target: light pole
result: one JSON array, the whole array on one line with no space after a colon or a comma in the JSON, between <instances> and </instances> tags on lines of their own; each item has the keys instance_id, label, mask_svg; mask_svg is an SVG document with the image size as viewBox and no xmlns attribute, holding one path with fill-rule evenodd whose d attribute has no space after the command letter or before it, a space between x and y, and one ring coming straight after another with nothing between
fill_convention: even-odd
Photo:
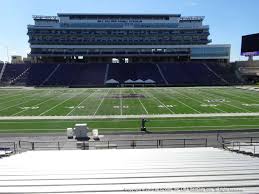
<instances>
[{"instance_id":1,"label":"light pole","mask_svg":"<svg viewBox=\"0 0 259 194\"><path fill-rule=\"evenodd\" d=\"M6 49L7 62L8 61L9 63L9 50L8 46L4 45L0 45L1 46Z\"/></svg>"}]
</instances>

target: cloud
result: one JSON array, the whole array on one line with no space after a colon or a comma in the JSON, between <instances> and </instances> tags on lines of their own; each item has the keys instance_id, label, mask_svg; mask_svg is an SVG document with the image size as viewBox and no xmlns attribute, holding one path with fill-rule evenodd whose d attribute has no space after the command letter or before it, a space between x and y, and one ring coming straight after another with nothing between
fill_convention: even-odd
<instances>
[{"instance_id":1,"label":"cloud","mask_svg":"<svg viewBox=\"0 0 259 194\"><path fill-rule=\"evenodd\" d=\"M193 0L187 0L185 3L186 6L193 7L198 5L198 2Z\"/></svg>"}]
</instances>

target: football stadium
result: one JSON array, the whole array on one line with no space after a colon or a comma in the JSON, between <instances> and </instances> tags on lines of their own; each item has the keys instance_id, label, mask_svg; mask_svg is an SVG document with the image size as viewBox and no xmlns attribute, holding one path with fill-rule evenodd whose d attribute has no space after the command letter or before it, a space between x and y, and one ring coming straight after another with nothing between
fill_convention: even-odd
<instances>
[{"instance_id":1,"label":"football stadium","mask_svg":"<svg viewBox=\"0 0 259 194\"><path fill-rule=\"evenodd\" d=\"M59 13L55 16L33 16L34 24L28 26L28 34L31 51L29 55L30 61L23 63L16 62L2 64L0 77L1 83L5 87L1 89L1 105L0 109L1 123L1 132L56 132L70 126L77 120L88 123L103 131L135 131L140 118L152 118L148 125L156 131L218 129L250 129L257 128L259 124L257 117L259 113L258 93L256 88L242 85L255 83L257 69L243 64L229 63L231 46L224 44L219 45L211 44L209 26L202 23L205 17L197 16L184 17L179 14L79 14ZM244 50L243 54L252 56L250 52Z\"/></svg>"},{"instance_id":2,"label":"football stadium","mask_svg":"<svg viewBox=\"0 0 259 194\"><path fill-rule=\"evenodd\" d=\"M248 61L230 62L231 44L214 44L210 37L210 26L204 22L205 16L184 16L180 14L70 13L59 13L54 16L32 15L33 23L27 25L27 33L30 52L25 60L21 60L19 56L12 56L12 62L0 62L0 193L158 193L162 192L199 193L258 193L259 187L258 157L259 121L259 63L252 58L259 55L259 34L243 35L241 55L248 57Z\"/></svg>"}]
</instances>

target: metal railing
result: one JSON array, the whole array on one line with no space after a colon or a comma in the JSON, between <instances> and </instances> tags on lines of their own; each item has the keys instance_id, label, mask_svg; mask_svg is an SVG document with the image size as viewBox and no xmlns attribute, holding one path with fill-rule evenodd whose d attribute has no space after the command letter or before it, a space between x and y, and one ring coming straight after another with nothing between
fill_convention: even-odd
<instances>
[{"instance_id":1,"label":"metal railing","mask_svg":"<svg viewBox=\"0 0 259 194\"><path fill-rule=\"evenodd\" d=\"M17 146L15 142L0 142L0 157L6 156L17 153L18 151Z\"/></svg>"},{"instance_id":2,"label":"metal railing","mask_svg":"<svg viewBox=\"0 0 259 194\"><path fill-rule=\"evenodd\" d=\"M134 149L157 148L175 148L198 147L207 147L208 143L206 138L197 138L195 139L149 139L127 140L117 140L95 141L86 141L82 142L78 141L72 141L44 142L39 142L19 141L18 143L19 149L24 151L33 150L58 150L81 149Z\"/></svg>"},{"instance_id":3,"label":"metal railing","mask_svg":"<svg viewBox=\"0 0 259 194\"><path fill-rule=\"evenodd\" d=\"M44 149L53 150L51 149L57 150L61 150L62 146L65 142L37 142L23 141L19 141L18 143L19 149L26 150L24 151L29 150Z\"/></svg>"},{"instance_id":4,"label":"metal railing","mask_svg":"<svg viewBox=\"0 0 259 194\"><path fill-rule=\"evenodd\" d=\"M233 151L250 155L255 156L259 156L259 151L257 151L257 149L259 150L259 137L224 137L218 134L217 141L218 139L218 142L223 149Z\"/></svg>"}]
</instances>

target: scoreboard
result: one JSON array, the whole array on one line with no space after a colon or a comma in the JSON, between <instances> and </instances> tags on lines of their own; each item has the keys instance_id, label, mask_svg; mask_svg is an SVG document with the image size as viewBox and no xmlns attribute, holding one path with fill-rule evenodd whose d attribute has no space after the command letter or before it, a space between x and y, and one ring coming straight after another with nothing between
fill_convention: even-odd
<instances>
[{"instance_id":1,"label":"scoreboard","mask_svg":"<svg viewBox=\"0 0 259 194\"><path fill-rule=\"evenodd\" d=\"M241 55L246 56L259 56L259 33L255 34L253 34L244 36L243 35L242 40Z\"/></svg>"}]
</instances>

